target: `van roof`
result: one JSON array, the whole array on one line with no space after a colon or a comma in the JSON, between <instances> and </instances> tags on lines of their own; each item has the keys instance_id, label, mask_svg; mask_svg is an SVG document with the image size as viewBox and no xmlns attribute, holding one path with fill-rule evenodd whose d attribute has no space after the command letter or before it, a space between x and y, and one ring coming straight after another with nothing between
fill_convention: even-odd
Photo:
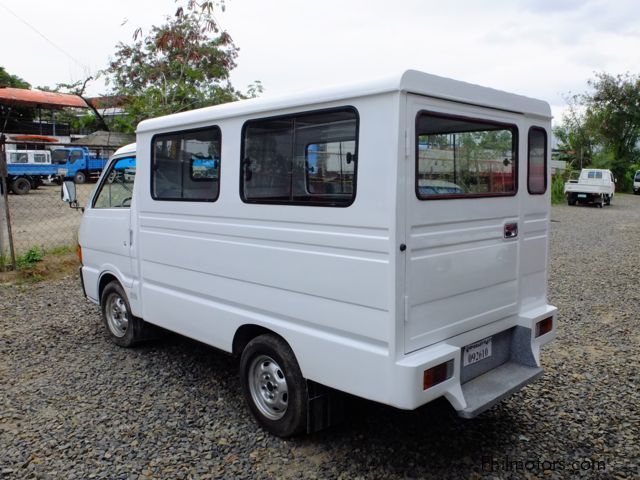
<instances>
[{"instance_id":1,"label":"van roof","mask_svg":"<svg viewBox=\"0 0 640 480\"><path fill-rule=\"evenodd\" d=\"M338 101L367 96L395 92L406 92L486 107L551 119L551 111L547 102L523 96L413 70L407 70L399 76L394 76L376 80L343 86L312 90L308 90L286 95L276 95L238 101L165 116L142 121L137 128L137 133L173 128L177 125L185 125L202 123L216 119L220 119L327 102Z\"/></svg>"},{"instance_id":2,"label":"van roof","mask_svg":"<svg viewBox=\"0 0 640 480\"><path fill-rule=\"evenodd\" d=\"M136 149L136 143L132 143L123 146L118 149L114 152L113 156L126 154L130 154L135 153Z\"/></svg>"}]
</instances>

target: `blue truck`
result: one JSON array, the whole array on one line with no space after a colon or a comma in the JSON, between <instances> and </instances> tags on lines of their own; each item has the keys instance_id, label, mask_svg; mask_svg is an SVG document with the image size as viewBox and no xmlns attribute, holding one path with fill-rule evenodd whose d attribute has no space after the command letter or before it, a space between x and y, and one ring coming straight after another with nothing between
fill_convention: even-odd
<instances>
[{"instance_id":1,"label":"blue truck","mask_svg":"<svg viewBox=\"0 0 640 480\"><path fill-rule=\"evenodd\" d=\"M96 179L106 164L108 159L93 156L87 147L62 147L51 150L51 164L23 163L8 163L7 168L9 189L16 195L27 194L30 190L38 187L44 179L55 179L60 181L72 178L76 183L84 183L91 179Z\"/></svg>"}]
</instances>

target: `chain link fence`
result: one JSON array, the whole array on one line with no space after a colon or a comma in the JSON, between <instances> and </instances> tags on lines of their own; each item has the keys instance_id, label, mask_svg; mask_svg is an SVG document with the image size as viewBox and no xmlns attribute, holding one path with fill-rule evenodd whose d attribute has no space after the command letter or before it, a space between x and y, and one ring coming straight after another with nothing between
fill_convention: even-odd
<instances>
[{"instance_id":1,"label":"chain link fence","mask_svg":"<svg viewBox=\"0 0 640 480\"><path fill-rule=\"evenodd\" d=\"M23 195L16 195L10 192L6 197L0 194L0 268L11 269L15 267L13 263L10 246L14 245L15 255L18 259L32 249L36 249L44 254L62 250L64 247L73 248L77 245L78 230L82 214L80 210L70 208L68 204L62 201L60 193L61 187L55 183L45 183ZM79 206L86 206L92 192L95 187L95 183L76 185Z\"/></svg>"}]
</instances>

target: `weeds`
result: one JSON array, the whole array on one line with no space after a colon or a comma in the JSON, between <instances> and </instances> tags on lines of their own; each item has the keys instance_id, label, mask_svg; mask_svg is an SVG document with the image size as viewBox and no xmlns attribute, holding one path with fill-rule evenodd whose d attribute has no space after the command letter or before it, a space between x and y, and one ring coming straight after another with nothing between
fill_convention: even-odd
<instances>
[{"instance_id":1,"label":"weeds","mask_svg":"<svg viewBox=\"0 0 640 480\"><path fill-rule=\"evenodd\" d=\"M551 192L551 204L559 204L565 202L564 187L565 181L562 175L554 175L552 179Z\"/></svg>"},{"instance_id":2,"label":"weeds","mask_svg":"<svg viewBox=\"0 0 640 480\"><path fill-rule=\"evenodd\" d=\"M39 247L33 247L23 254L16 258L16 267L14 271L0 272L0 284L8 282L10 283L27 284L35 283L47 280L52 280L74 274L77 270L79 264L77 255L73 247L62 246L46 251ZM0 265L11 265L10 260L0 257Z\"/></svg>"},{"instance_id":3,"label":"weeds","mask_svg":"<svg viewBox=\"0 0 640 480\"><path fill-rule=\"evenodd\" d=\"M35 266L39 262L43 260L44 254L43 250L36 247L32 247L24 254L16 258L16 265L18 269L23 270L31 268Z\"/></svg>"}]
</instances>

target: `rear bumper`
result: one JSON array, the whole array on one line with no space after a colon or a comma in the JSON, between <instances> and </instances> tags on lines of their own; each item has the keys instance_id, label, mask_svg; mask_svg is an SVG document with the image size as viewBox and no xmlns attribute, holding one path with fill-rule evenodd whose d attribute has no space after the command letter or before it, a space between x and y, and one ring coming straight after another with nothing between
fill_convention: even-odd
<instances>
[{"instance_id":1,"label":"rear bumper","mask_svg":"<svg viewBox=\"0 0 640 480\"><path fill-rule=\"evenodd\" d=\"M466 408L458 410L458 415L464 418L472 418L483 412L535 380L543 374L543 369L538 367L531 367L514 361L510 361L462 385L462 392L467 402Z\"/></svg>"},{"instance_id":2,"label":"rear bumper","mask_svg":"<svg viewBox=\"0 0 640 480\"><path fill-rule=\"evenodd\" d=\"M461 417L471 419L522 388L542 375L543 371L540 365L540 347L556 337L556 308L548 305L539 308L524 312L516 317L511 317L457 336L407 355L394 365L395 386L390 403L399 408L414 409L444 395ZM509 331L508 349L496 364L491 364L489 370L469 375L469 367L462 367L462 351L465 346L489 337L497 338ZM449 361L453 361L453 372L450 378L428 389L423 389L424 370ZM553 316L553 329L541 336L535 337L536 323Z\"/></svg>"}]
</instances>

